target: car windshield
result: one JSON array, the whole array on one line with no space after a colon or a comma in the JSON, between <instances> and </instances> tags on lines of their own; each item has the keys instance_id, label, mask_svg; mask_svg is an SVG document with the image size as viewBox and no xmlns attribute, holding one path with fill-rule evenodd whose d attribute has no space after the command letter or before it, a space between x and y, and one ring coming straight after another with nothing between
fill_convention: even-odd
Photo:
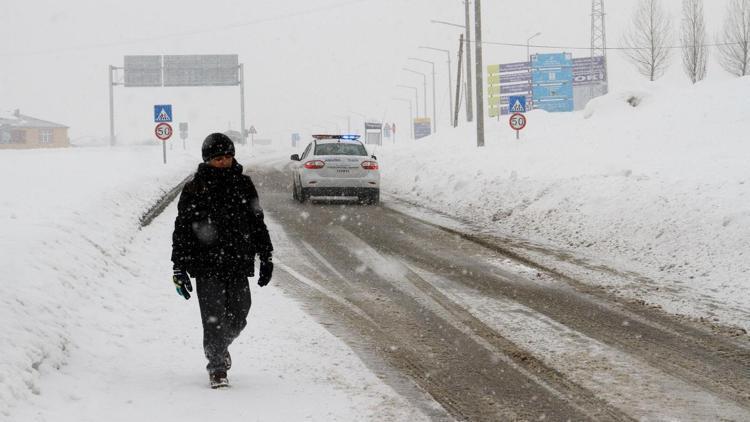
<instances>
[{"instance_id":1,"label":"car windshield","mask_svg":"<svg viewBox=\"0 0 750 422\"><path fill-rule=\"evenodd\" d=\"M326 143L316 145L315 150L315 155L339 155L362 156L366 156L367 152L364 146L358 143Z\"/></svg>"}]
</instances>

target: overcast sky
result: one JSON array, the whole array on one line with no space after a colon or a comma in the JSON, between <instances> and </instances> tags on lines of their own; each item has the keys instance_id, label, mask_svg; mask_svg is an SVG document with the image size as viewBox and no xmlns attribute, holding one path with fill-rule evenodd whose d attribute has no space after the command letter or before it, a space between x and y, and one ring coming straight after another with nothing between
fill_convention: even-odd
<instances>
[{"instance_id":1,"label":"overcast sky","mask_svg":"<svg viewBox=\"0 0 750 422\"><path fill-rule=\"evenodd\" d=\"M361 125L360 113L377 120L395 121L405 129L409 114L406 104L392 101L393 97L413 98L413 91L395 86L404 84L422 87L422 77L401 70L406 66L429 74L431 65L407 60L414 56L437 62L438 125L448 126L446 55L417 48L424 45L451 50L455 64L460 29L430 23L431 18L463 24L464 8L462 0L337 0L211 1L163 0L159 1L3 0L0 28L0 109L21 109L22 113L71 126L70 138L109 135L108 65L122 66L124 54L237 54L245 66L247 122L257 127L260 136L287 142L290 134L347 129L345 115L352 115L352 125ZM149 89L117 87L114 92L118 139L129 142L153 138L153 104L173 103L176 121L190 121L192 138L202 139L208 132L239 128L239 91L237 87ZM543 32L533 43L587 48L590 42L590 0L483 0L484 41L524 43L534 33ZM608 46L618 47L624 28L629 24L637 0L606 1ZM619 52L610 52L610 84L613 89L626 88L640 80ZM484 46L484 64L524 60L526 48L489 46ZM710 37L719 31L728 0L705 1ZM680 0L663 0L673 19L675 42L679 25ZM679 52L674 51L672 68L665 78L686 84L679 63ZM708 77L727 77L714 63ZM587 50L569 50L577 56L588 56ZM535 49L531 52L556 52L560 50Z\"/></svg>"}]
</instances>

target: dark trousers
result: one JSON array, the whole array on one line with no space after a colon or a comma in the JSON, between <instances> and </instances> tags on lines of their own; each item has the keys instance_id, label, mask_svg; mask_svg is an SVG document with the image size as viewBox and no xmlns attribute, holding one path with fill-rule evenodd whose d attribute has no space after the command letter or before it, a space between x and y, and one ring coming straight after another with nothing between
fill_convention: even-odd
<instances>
[{"instance_id":1,"label":"dark trousers","mask_svg":"<svg viewBox=\"0 0 750 422\"><path fill-rule=\"evenodd\" d=\"M213 273L197 278L197 291L203 328L203 342L205 355L208 360L207 369L209 373L226 372L225 356L228 352L228 347L236 339L247 324L246 319L251 306L251 295L247 277L243 275L220 273Z\"/></svg>"}]
</instances>

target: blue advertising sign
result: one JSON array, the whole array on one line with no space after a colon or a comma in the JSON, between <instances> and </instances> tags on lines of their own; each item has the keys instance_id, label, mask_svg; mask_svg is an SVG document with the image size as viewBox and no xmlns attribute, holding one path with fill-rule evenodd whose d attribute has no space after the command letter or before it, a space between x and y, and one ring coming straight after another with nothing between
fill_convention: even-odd
<instances>
[{"instance_id":1,"label":"blue advertising sign","mask_svg":"<svg viewBox=\"0 0 750 422\"><path fill-rule=\"evenodd\" d=\"M172 115L172 104L167 104L165 105L154 105L154 122L158 123L163 122L173 122Z\"/></svg>"},{"instance_id":2,"label":"blue advertising sign","mask_svg":"<svg viewBox=\"0 0 750 422\"><path fill-rule=\"evenodd\" d=\"M526 113L526 96L509 96L509 111L512 113Z\"/></svg>"},{"instance_id":3,"label":"blue advertising sign","mask_svg":"<svg viewBox=\"0 0 750 422\"><path fill-rule=\"evenodd\" d=\"M419 139L431 135L431 129L432 127L430 118L416 118L413 123L414 127L414 139Z\"/></svg>"},{"instance_id":4,"label":"blue advertising sign","mask_svg":"<svg viewBox=\"0 0 750 422\"><path fill-rule=\"evenodd\" d=\"M532 96L535 108L539 108L551 112L568 112L574 110L573 91L573 62L571 53L557 53L553 54L537 54L532 56L531 64L532 70Z\"/></svg>"}]
</instances>

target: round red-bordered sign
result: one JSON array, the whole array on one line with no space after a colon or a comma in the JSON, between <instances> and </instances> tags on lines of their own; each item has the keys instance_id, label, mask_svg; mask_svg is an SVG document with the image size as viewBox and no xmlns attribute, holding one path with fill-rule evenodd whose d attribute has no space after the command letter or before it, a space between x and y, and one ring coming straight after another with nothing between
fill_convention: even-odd
<instances>
[{"instance_id":1,"label":"round red-bordered sign","mask_svg":"<svg viewBox=\"0 0 750 422\"><path fill-rule=\"evenodd\" d=\"M526 116L521 113L515 113L510 116L509 123L511 128L517 131L524 129L527 123Z\"/></svg>"},{"instance_id":2,"label":"round red-bordered sign","mask_svg":"<svg viewBox=\"0 0 750 422\"><path fill-rule=\"evenodd\" d=\"M165 141L169 139L173 135L173 130L170 124L166 123L158 123L155 128L155 134L158 139Z\"/></svg>"}]
</instances>

